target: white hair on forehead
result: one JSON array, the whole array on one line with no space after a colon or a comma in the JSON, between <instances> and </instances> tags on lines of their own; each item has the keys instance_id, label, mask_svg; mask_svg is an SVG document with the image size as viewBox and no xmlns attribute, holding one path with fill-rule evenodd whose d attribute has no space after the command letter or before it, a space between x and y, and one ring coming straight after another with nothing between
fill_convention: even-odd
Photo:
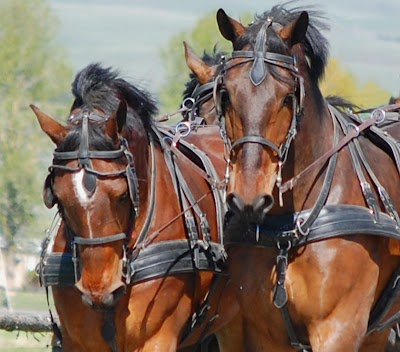
<instances>
[{"instance_id":1,"label":"white hair on forehead","mask_svg":"<svg viewBox=\"0 0 400 352\"><path fill-rule=\"evenodd\" d=\"M78 172L74 173L72 178L73 182L73 189L80 204L85 208L95 199L95 194L91 195L89 193L84 186L83 181L85 171L86 170L82 169Z\"/></svg>"}]
</instances>

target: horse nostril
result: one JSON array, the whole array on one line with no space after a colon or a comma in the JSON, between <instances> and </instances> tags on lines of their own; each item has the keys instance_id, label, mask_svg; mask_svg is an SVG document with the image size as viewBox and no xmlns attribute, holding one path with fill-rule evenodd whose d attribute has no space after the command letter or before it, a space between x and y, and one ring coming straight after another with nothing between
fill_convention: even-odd
<instances>
[{"instance_id":1,"label":"horse nostril","mask_svg":"<svg viewBox=\"0 0 400 352\"><path fill-rule=\"evenodd\" d=\"M105 295L102 300L102 305L106 308L110 308L114 307L118 300L122 297L126 290L126 286L123 284L109 294Z\"/></svg>"},{"instance_id":2,"label":"horse nostril","mask_svg":"<svg viewBox=\"0 0 400 352\"><path fill-rule=\"evenodd\" d=\"M241 213L244 211L244 202L237 194L233 192L234 193L229 193L226 198L226 200L229 210L236 214Z\"/></svg>"},{"instance_id":3,"label":"horse nostril","mask_svg":"<svg viewBox=\"0 0 400 352\"><path fill-rule=\"evenodd\" d=\"M83 293L81 297L82 301L84 304L90 306L88 307L92 307L93 306L93 302L89 295L88 295L84 293Z\"/></svg>"},{"instance_id":4,"label":"horse nostril","mask_svg":"<svg viewBox=\"0 0 400 352\"><path fill-rule=\"evenodd\" d=\"M263 194L265 195L258 196L254 201L252 207L253 205L253 211L256 216L257 216L259 224L260 223L262 223L265 217L274 204L274 198L269 194Z\"/></svg>"},{"instance_id":5,"label":"horse nostril","mask_svg":"<svg viewBox=\"0 0 400 352\"><path fill-rule=\"evenodd\" d=\"M81 298L84 304L95 309L99 309L110 308L114 307L116 303L122 296L126 290L126 286L122 282L116 283L112 286L116 287L114 290L106 292L95 292L97 291L92 292L83 288L82 282L78 281L75 285L78 290L82 293Z\"/></svg>"}]
</instances>

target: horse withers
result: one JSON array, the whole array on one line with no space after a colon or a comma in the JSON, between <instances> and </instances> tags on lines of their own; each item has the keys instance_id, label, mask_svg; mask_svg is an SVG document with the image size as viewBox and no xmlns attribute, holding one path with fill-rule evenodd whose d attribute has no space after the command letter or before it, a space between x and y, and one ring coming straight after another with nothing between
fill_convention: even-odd
<instances>
[{"instance_id":1,"label":"horse withers","mask_svg":"<svg viewBox=\"0 0 400 352\"><path fill-rule=\"evenodd\" d=\"M399 318L399 279L400 256L395 252L400 238L398 209L400 205L399 154L396 140L380 127L385 118L385 109L376 110L366 122L353 115L341 113L327 103L319 90L318 81L323 74L327 59L327 42L320 31L327 27L317 12L282 6L275 7L259 16L247 27L226 15L222 9L217 12L217 19L221 34L233 44L232 58L213 70L187 50L187 64L202 82L215 81L214 97L226 135L226 146L230 171L227 201L230 210L226 220L225 239L228 250L229 272L239 300L243 321L242 351L290 351L294 350L331 351L385 351L390 328ZM396 124L391 127L394 137L400 126Z\"/></svg>"},{"instance_id":2,"label":"horse withers","mask_svg":"<svg viewBox=\"0 0 400 352\"><path fill-rule=\"evenodd\" d=\"M221 235L222 222L221 197L218 185L225 166L220 156L223 147L218 134L208 130L194 131L185 138L169 127L157 125L152 117L157 109L149 94L118 77L116 72L94 63L82 70L73 81L74 100L66 127L36 108L32 107L43 130L57 146L43 192L44 202L49 208L57 204L61 221L55 238L48 238L43 253L40 268L43 285L52 287L55 306L61 323L62 347L64 351L173 351L193 345L221 327L237 313L237 304L229 293L225 265L225 254Z\"/></svg>"}]
</instances>

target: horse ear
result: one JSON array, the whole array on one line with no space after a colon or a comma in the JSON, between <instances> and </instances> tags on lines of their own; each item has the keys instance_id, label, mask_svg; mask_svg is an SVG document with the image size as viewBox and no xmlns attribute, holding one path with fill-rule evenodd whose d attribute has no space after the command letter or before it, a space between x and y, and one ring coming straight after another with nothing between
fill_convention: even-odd
<instances>
[{"instance_id":1,"label":"horse ear","mask_svg":"<svg viewBox=\"0 0 400 352\"><path fill-rule=\"evenodd\" d=\"M303 11L296 20L294 20L289 23L284 27L278 31L279 34L283 40L288 42L291 47L301 42L306 34L309 22L309 17L307 12Z\"/></svg>"},{"instance_id":2,"label":"horse ear","mask_svg":"<svg viewBox=\"0 0 400 352\"><path fill-rule=\"evenodd\" d=\"M125 101L126 100L121 100L116 113L116 118L118 130L118 133L121 133L122 129L125 127L127 118L127 105Z\"/></svg>"},{"instance_id":3,"label":"horse ear","mask_svg":"<svg viewBox=\"0 0 400 352\"><path fill-rule=\"evenodd\" d=\"M127 113L127 106L125 101L121 100L117 109L108 119L106 123L105 129L105 133L110 137L111 137L114 142L117 143L119 139L118 135L122 130L126 123Z\"/></svg>"},{"instance_id":4,"label":"horse ear","mask_svg":"<svg viewBox=\"0 0 400 352\"><path fill-rule=\"evenodd\" d=\"M51 173L50 173L45 180L42 195L43 201L47 208L51 209L55 204L56 202L56 198L53 192L52 183L53 177Z\"/></svg>"},{"instance_id":5,"label":"horse ear","mask_svg":"<svg viewBox=\"0 0 400 352\"><path fill-rule=\"evenodd\" d=\"M217 12L217 21L219 29L224 38L232 42L232 44L235 40L235 39L241 36L246 32L246 28L239 22L228 16L223 9L220 8Z\"/></svg>"},{"instance_id":6,"label":"horse ear","mask_svg":"<svg viewBox=\"0 0 400 352\"><path fill-rule=\"evenodd\" d=\"M202 59L197 56L189 45L185 42L183 42L184 47L185 51L185 59L188 67L195 75L198 79L200 84L205 84L211 80L215 73L215 68L208 66Z\"/></svg>"},{"instance_id":7,"label":"horse ear","mask_svg":"<svg viewBox=\"0 0 400 352\"><path fill-rule=\"evenodd\" d=\"M37 118L42 130L47 134L56 145L59 145L64 139L68 133L68 129L50 117L35 106L31 104L30 106Z\"/></svg>"}]
</instances>

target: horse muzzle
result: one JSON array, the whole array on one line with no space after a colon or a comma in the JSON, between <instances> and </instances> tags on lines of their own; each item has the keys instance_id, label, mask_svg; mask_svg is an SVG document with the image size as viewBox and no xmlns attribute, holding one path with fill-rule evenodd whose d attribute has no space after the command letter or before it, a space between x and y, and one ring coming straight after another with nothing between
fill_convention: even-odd
<instances>
[{"instance_id":1,"label":"horse muzzle","mask_svg":"<svg viewBox=\"0 0 400 352\"><path fill-rule=\"evenodd\" d=\"M113 308L126 291L126 285L121 281L117 281L106 290L101 291L93 290L89 288L85 288L80 279L74 286L81 292L82 296L82 302L87 305L95 309L109 309Z\"/></svg>"},{"instance_id":2,"label":"horse muzzle","mask_svg":"<svg viewBox=\"0 0 400 352\"><path fill-rule=\"evenodd\" d=\"M274 205L274 199L272 195L266 193L260 195L255 198L251 204L246 204L240 196L237 193L233 192L227 195L226 201L229 209L234 215L238 216L247 214L256 224L262 224L267 214Z\"/></svg>"}]
</instances>

